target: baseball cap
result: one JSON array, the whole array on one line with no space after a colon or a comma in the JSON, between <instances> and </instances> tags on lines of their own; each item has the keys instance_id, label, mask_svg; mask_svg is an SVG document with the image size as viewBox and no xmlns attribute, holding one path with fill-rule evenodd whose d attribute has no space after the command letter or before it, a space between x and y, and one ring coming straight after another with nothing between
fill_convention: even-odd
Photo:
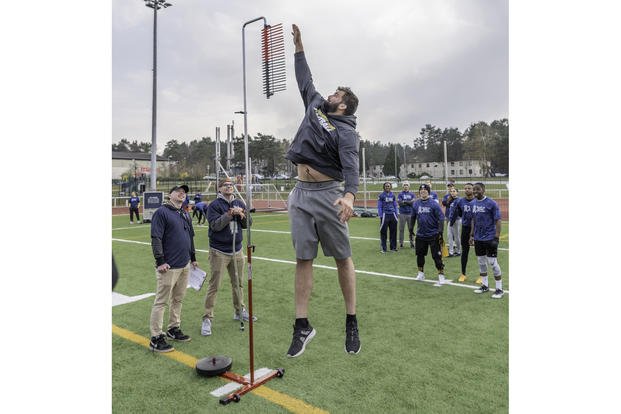
<instances>
[{"instance_id":1,"label":"baseball cap","mask_svg":"<svg viewBox=\"0 0 621 414\"><path fill-rule=\"evenodd\" d=\"M429 185L425 184L421 184L419 188L419 191L423 189L424 189L430 193L431 191L431 189Z\"/></svg>"},{"instance_id":2,"label":"baseball cap","mask_svg":"<svg viewBox=\"0 0 621 414\"><path fill-rule=\"evenodd\" d=\"M225 178L227 179L223 179L219 184L220 187L224 186L226 184L230 184L232 185L233 183L231 179L229 178Z\"/></svg>"},{"instance_id":3,"label":"baseball cap","mask_svg":"<svg viewBox=\"0 0 621 414\"><path fill-rule=\"evenodd\" d=\"M189 193L189 188L187 185L183 184L179 185L177 185L171 188L171 189L169 192L169 194L173 192L178 190L179 189L183 189L186 194Z\"/></svg>"}]
</instances>

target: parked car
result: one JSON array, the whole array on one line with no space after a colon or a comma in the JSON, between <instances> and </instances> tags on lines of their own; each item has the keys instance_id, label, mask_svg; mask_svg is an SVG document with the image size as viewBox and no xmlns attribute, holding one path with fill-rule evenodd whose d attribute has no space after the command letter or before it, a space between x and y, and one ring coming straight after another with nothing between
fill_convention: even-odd
<instances>
[{"instance_id":1,"label":"parked car","mask_svg":"<svg viewBox=\"0 0 621 414\"><path fill-rule=\"evenodd\" d=\"M364 207L354 207L354 216L359 217L376 217L378 216L378 212L377 208L367 208L365 211Z\"/></svg>"},{"instance_id":2,"label":"parked car","mask_svg":"<svg viewBox=\"0 0 621 414\"><path fill-rule=\"evenodd\" d=\"M274 179L279 179L281 180L286 179L290 179L288 178L290 177L285 174L277 174L272 177Z\"/></svg>"}]
</instances>

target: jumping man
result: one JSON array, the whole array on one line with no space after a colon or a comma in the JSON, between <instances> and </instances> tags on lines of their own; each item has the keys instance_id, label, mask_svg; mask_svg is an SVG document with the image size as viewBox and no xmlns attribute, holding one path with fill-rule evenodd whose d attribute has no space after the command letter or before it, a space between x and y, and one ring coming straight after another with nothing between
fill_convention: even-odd
<instances>
[{"instance_id":1,"label":"jumping man","mask_svg":"<svg viewBox=\"0 0 621 414\"><path fill-rule=\"evenodd\" d=\"M296 78L305 109L304 117L285 157L297 165L298 181L288 197L288 207L292 238L297 260L295 278L295 319L292 342L286 356L295 357L301 355L316 332L308 320L308 308L313 282L313 260L317 255L319 241L325 256L335 257L339 282L345 303L346 316L345 327L345 349L347 353L357 354L361 350L356 314L356 280L349 239L347 222L353 213L353 202L359 185L358 168L359 137L355 129L358 99L348 87L338 87L336 91L325 99L316 91L305 55L299 28L294 24L292 28ZM344 180L344 189L339 182Z\"/></svg>"}]
</instances>

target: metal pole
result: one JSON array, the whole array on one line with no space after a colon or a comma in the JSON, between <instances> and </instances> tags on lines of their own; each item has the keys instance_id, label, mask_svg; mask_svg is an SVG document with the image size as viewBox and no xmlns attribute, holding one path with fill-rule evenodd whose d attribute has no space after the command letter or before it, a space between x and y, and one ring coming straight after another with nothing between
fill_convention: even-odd
<instances>
[{"instance_id":1,"label":"metal pole","mask_svg":"<svg viewBox=\"0 0 621 414\"><path fill-rule=\"evenodd\" d=\"M262 19L265 27L267 24L265 17L259 17L245 23L242 28L242 44L243 66L243 95L244 107L243 111L244 119L244 144L246 163L246 173L247 215L248 224L247 229L247 250L248 272L247 278L248 280L248 299L249 321L249 353L250 359L249 363L250 379L250 385L254 384L254 358L253 327L252 290L252 256L251 233L251 220L250 211L252 207L251 188L250 182L251 178L248 137L247 120L246 78L245 40L245 27L249 24Z\"/></svg>"},{"instance_id":2,"label":"metal pole","mask_svg":"<svg viewBox=\"0 0 621 414\"><path fill-rule=\"evenodd\" d=\"M447 152L447 144L445 139L443 142L444 157L445 175L445 183L448 183L448 171Z\"/></svg>"},{"instance_id":3,"label":"metal pole","mask_svg":"<svg viewBox=\"0 0 621 414\"><path fill-rule=\"evenodd\" d=\"M364 195L364 206L365 212L367 209L367 190L366 171L366 167L365 150L367 149L363 147L362 152L363 173L363 177Z\"/></svg>"},{"instance_id":4,"label":"metal pole","mask_svg":"<svg viewBox=\"0 0 621 414\"><path fill-rule=\"evenodd\" d=\"M156 191L156 182L157 178L156 161L157 146L156 137L156 110L157 106L156 103L157 73L157 14L158 4L156 1L153 8L154 12L153 39L153 79L152 102L152 131L151 154L151 162L150 187L151 191Z\"/></svg>"}]
</instances>

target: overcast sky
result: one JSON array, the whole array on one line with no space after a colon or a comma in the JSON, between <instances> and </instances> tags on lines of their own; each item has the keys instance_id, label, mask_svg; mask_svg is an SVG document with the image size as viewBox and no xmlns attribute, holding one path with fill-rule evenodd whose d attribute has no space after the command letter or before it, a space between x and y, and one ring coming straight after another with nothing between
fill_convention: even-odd
<instances>
[{"instance_id":1,"label":"overcast sky","mask_svg":"<svg viewBox=\"0 0 621 414\"><path fill-rule=\"evenodd\" d=\"M261 94L260 53L260 21L246 27L248 134L270 134L280 139L293 137L304 113L294 77L291 23L298 24L317 91L327 97L338 85L350 86L360 99L358 110L358 130L363 139L412 144L412 140L427 123L443 128L456 127L462 131L473 122L508 118L508 0L402 0L379 2L352 0L332 0L300 1L266 0L243 1L171 0L174 6L158 11L158 62L157 139L159 152L168 140L188 141L206 136L214 138L216 125L221 127L221 136L226 137L226 125L235 122L236 135L243 134L243 117L233 112L243 109L242 26L247 21L263 15L269 24L283 23L286 52L287 89L267 99ZM112 0L112 143L122 138L147 142L151 140L153 10L144 6L143 0Z\"/></svg>"}]
</instances>

